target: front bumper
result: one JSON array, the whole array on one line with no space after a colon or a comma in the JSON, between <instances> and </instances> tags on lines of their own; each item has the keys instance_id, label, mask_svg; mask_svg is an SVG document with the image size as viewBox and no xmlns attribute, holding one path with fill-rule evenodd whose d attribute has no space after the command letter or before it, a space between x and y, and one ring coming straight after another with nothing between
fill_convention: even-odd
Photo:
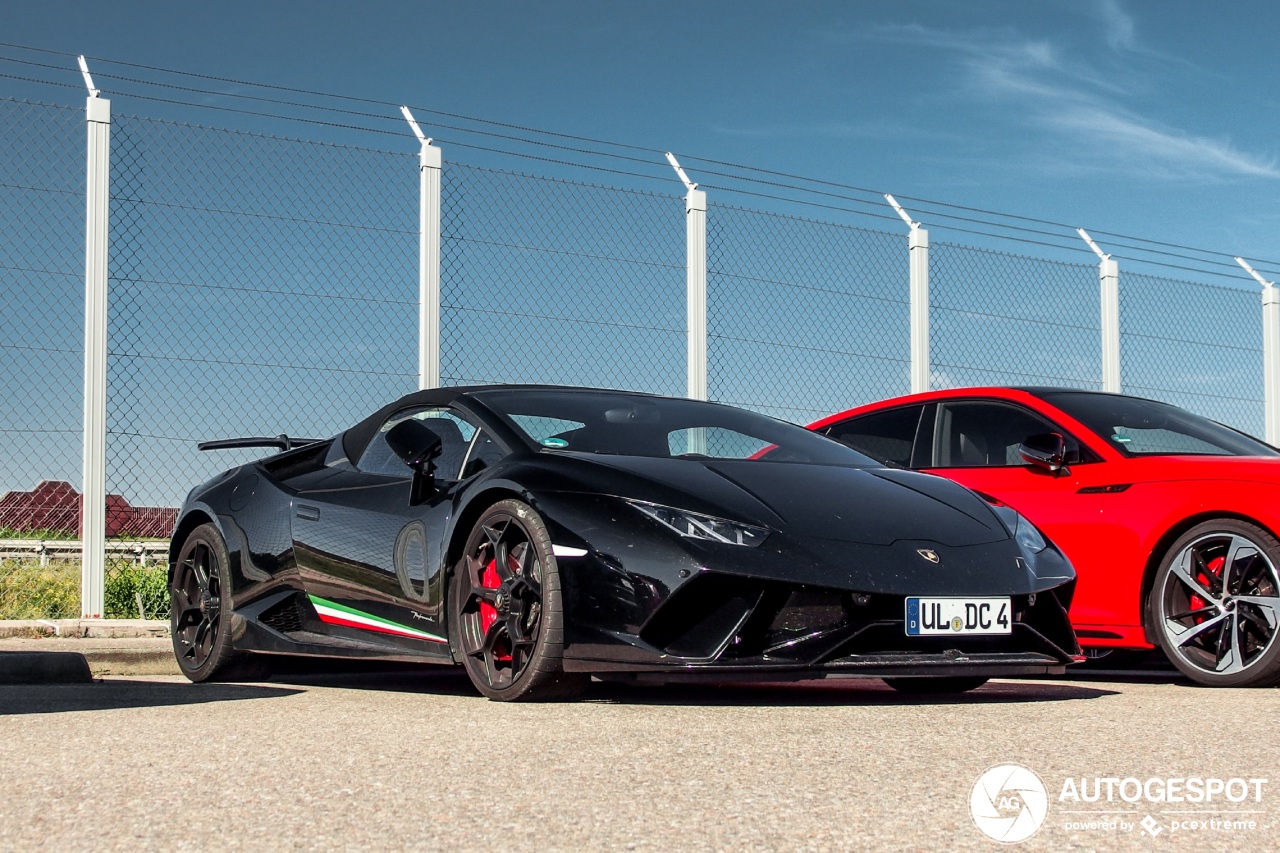
<instances>
[{"instance_id":1,"label":"front bumper","mask_svg":"<svg viewBox=\"0 0 1280 853\"><path fill-rule=\"evenodd\" d=\"M716 683L744 681L792 681L834 679L863 679L893 677L1008 677L1064 674L1066 663L1048 655L1031 653L1019 654L896 653L873 655L851 655L819 665L771 664L700 665L677 663L662 665L576 659L564 661L564 669L571 671L632 676L639 681L691 683Z\"/></svg>"},{"instance_id":2,"label":"front bumper","mask_svg":"<svg viewBox=\"0 0 1280 853\"><path fill-rule=\"evenodd\" d=\"M568 670L596 672L657 672L674 677L709 680L756 675L803 678L970 675L987 677L1058 674L1081 653L1064 605L1071 597L1073 581L1039 593L1009 596L1014 616L1008 635L955 634L920 636L906 635L904 596L874 595L707 572L662 603L638 631L592 630L579 623L569 628L564 665Z\"/></svg>"}]
</instances>

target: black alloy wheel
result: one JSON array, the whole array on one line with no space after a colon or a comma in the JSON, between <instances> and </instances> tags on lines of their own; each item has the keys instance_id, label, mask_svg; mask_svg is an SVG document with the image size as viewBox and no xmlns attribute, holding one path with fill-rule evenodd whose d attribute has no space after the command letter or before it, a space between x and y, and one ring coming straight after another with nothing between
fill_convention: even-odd
<instances>
[{"instance_id":1,"label":"black alloy wheel","mask_svg":"<svg viewBox=\"0 0 1280 853\"><path fill-rule=\"evenodd\" d=\"M1172 663L1194 681L1209 686L1248 687L1270 686L1280 681L1280 644L1277 640L1280 618L1280 541L1256 525L1232 519L1219 519L1195 526L1170 547L1154 581L1149 610L1161 646Z\"/></svg>"},{"instance_id":2,"label":"black alloy wheel","mask_svg":"<svg viewBox=\"0 0 1280 853\"><path fill-rule=\"evenodd\" d=\"M230 611L228 557L224 541L214 525L205 523L192 531L184 542L173 568L170 589L172 601L171 614L171 637L176 659L183 674L195 682L266 677L266 670L233 649L229 629Z\"/></svg>"},{"instance_id":3,"label":"black alloy wheel","mask_svg":"<svg viewBox=\"0 0 1280 853\"><path fill-rule=\"evenodd\" d=\"M565 673L561 666L564 638L560 577L547 528L535 511L524 503L510 498L493 505L476 522L450 584L450 613L454 648L474 686L488 698L502 701L565 699L578 695L590 677L577 673Z\"/></svg>"}]
</instances>

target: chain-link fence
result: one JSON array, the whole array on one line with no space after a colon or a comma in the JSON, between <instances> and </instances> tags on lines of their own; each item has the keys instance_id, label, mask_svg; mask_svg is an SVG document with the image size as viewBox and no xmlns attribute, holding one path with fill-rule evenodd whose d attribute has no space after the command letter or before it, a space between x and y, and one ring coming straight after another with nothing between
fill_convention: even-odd
<instances>
[{"instance_id":1,"label":"chain-link fence","mask_svg":"<svg viewBox=\"0 0 1280 853\"><path fill-rule=\"evenodd\" d=\"M1095 266L1062 263L943 243L934 243L930 259L930 301L931 387L942 388L976 385L1064 386L1099 389L1101 373L1098 272Z\"/></svg>"},{"instance_id":2,"label":"chain-link fence","mask_svg":"<svg viewBox=\"0 0 1280 853\"><path fill-rule=\"evenodd\" d=\"M804 424L832 412L909 390L907 266L906 239L902 236L712 203L707 212L707 313L709 397Z\"/></svg>"},{"instance_id":3,"label":"chain-link fence","mask_svg":"<svg viewBox=\"0 0 1280 853\"><path fill-rule=\"evenodd\" d=\"M0 549L0 618L79 615L79 558L50 560L39 548L41 539L75 540L78 531L82 420L84 227L85 195L84 159L85 127L82 109L0 99L0 305L0 501Z\"/></svg>"},{"instance_id":4,"label":"chain-link fence","mask_svg":"<svg viewBox=\"0 0 1280 853\"><path fill-rule=\"evenodd\" d=\"M447 163L442 187L441 282L442 381L451 385L489 383L564 383L678 394L684 393L685 285L683 202L677 197L624 190Z\"/></svg>"},{"instance_id":5,"label":"chain-link fence","mask_svg":"<svg viewBox=\"0 0 1280 853\"><path fill-rule=\"evenodd\" d=\"M118 115L111 129L106 616L159 616L166 611L163 546L186 489L217 471L262 455L256 450L198 453L200 439L249 435L329 436L419 384L419 171L415 155ZM680 197L452 162L446 155L441 184L441 374L444 384L518 382L592 385L682 395L687 382L686 209ZM0 200L5 217L0 227L0 383L0 618L78 615L80 567L72 542L79 532L84 336L85 117L81 109L1 100ZM708 396L798 422L909 390L911 371L909 260L907 236L724 204L713 193L706 215ZM1101 372L1098 268L936 241L930 250L931 385L1010 384L1099 388ZM1160 278L1125 270L1121 275L1121 370L1126 390L1176 402L1256 434L1262 431L1261 323L1256 292Z\"/></svg>"},{"instance_id":6,"label":"chain-link fence","mask_svg":"<svg viewBox=\"0 0 1280 853\"><path fill-rule=\"evenodd\" d=\"M1259 293L1122 271L1120 282L1121 358L1123 387L1130 393L1164 400L1200 413L1259 437L1264 433L1262 327Z\"/></svg>"},{"instance_id":7,"label":"chain-link fence","mask_svg":"<svg viewBox=\"0 0 1280 853\"><path fill-rule=\"evenodd\" d=\"M246 435L328 436L417 384L417 162L412 156L118 115L113 126L108 391L107 489L124 500L108 506L108 537L168 537L174 513L187 488L226 467L261 455L261 451L197 452L196 441ZM138 608L130 589L113 607L111 571L107 572L107 613Z\"/></svg>"}]
</instances>

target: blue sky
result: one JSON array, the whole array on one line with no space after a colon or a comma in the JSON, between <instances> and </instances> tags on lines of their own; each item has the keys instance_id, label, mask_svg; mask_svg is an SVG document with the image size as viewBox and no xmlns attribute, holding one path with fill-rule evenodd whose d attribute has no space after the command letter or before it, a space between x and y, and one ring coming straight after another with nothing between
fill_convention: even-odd
<instances>
[{"instance_id":1,"label":"blue sky","mask_svg":"<svg viewBox=\"0 0 1280 853\"><path fill-rule=\"evenodd\" d=\"M188 71L429 106L450 112L768 168L913 196L1263 258L1280 258L1280 96L1274 90L1280 11L1273 3L976 0L972 2L724 2L334 2L330 0L204 3L44 1L6 4L0 15L0 40Z\"/></svg>"},{"instance_id":2,"label":"blue sky","mask_svg":"<svg viewBox=\"0 0 1280 853\"><path fill-rule=\"evenodd\" d=\"M1273 90L1279 12L1268 3L975 0L968 2L726 2L334 2L330 0L205 3L42 0L0 5L0 96L69 104L46 135L26 140L40 155L8 148L19 173L0 193L21 200L27 166L50 165L43 218L0 200L0 251L51 256L8 266L57 267L51 275L0 279L24 306L0 315L0 338L26 345L31 326L53 339L52 304L62 309L56 356L36 346L0 352L0 399L40 366L57 375L62 403L13 428L0 409L0 433L30 435L0 462L0 490L79 471L79 202L73 193L83 162L83 87L71 54L85 53L117 116L134 116L133 142L161 136L148 191L167 198L205 192L186 213L148 208L149 238L131 260L151 265L147 276L208 286L292 282L311 273L293 261L319 238L305 228L254 232L254 241L208 227L192 209L243 205L237 193L261 186L277 217L351 218L333 198L374 210L400 243L353 251L307 286L327 292L378 268L382 282L412 281L416 146L394 105L413 104L428 134L443 139L446 162L556 176L556 163L505 158L488 165L478 144L520 149L515 141L467 135L461 116L636 146L611 166L642 176L570 170L503 210L506 177L458 169L450 191L500 200L452 213L472 237L503 229L514 243L567 245L582 237L581 182L642 187L648 195L594 192L597 238L633 237L648 262L625 274L556 252L520 268L496 250L453 259L455 271L508 285L518 267L535 303L555 284L575 311L615 312L669 344L660 377L618 379L589 372L614 361L545 356L559 380L680 392L683 375L682 187L660 156L670 149L716 194L715 160L896 194L930 228L934 249L934 373L967 384L1030 376L1096 381L1096 260L1069 229L1053 228L1056 248L1027 231L1004 243L960 230L937 203L998 212L1087 227L1108 250L1128 235L1219 252L1213 275L1173 267L1142 267L1121 250L1126 390L1169 399L1256 432L1261 428L1261 362L1256 286L1229 259L1240 253L1280 280L1280 97ZM742 280L847 274L878 293L889 320L863 306L848 326L811 323L835 309L801 301L789 325L775 308L750 316L777 329L737 328L751 318L727 305L769 306L757 290L722 286L711 333L727 340L784 337L782 344L719 350L714 392L743 405L811 390L809 417L906 389L905 228L877 195L808 196L798 216L874 229L852 242L846 229L826 245L824 225L729 227L753 217L731 207L770 209L776 198L713 194L718 226ZM268 369L304 357L251 334L253 353L218 357L267 364L246 374L192 363L213 357L205 339L186 333L196 315L156 302L133 318L157 328L116 324L112 346L126 349L145 337L141 364L115 370L113 390L144 382L147 394L112 408L113 488L141 502L176 503L200 468L224 463L195 453L193 439L259 432L337 430L355 414L293 422L274 408L326 415L307 403L333 375ZM288 111L244 96L309 97L208 79L225 78L363 98L373 102L322 101L366 114L321 113L320 118L374 128L372 133L270 120L218 108ZM359 333L326 354L334 359L383 360L369 369L408 389L414 378L412 295L396 291L403 329L387 337L397 357L367 353ZM227 134L179 131L151 117L306 139L307 144L243 139L224 149ZM347 142L364 152L302 164L313 140ZM361 413L399 392L375 383L344 400ZM548 381L501 364L458 381ZM122 317L155 294L126 288L112 296ZM619 334L598 323L588 356L616 350ZM280 169L245 176L238 158L252 155ZM524 152L582 162L592 156L526 145ZM397 203L377 176L403 167ZM831 374L877 382L853 390L825 381ZM224 320L262 318L223 299ZM388 326L349 310L363 336ZM366 160L369 173L332 175L314 163L340 169ZM168 413L176 402L201 423L178 423ZM485 341L454 319L454 338ZM516 227L537 225L539 239L517 240ZM1208 289L1168 282L1182 277L1218 285ZM123 62L198 75L204 79L115 64ZM318 346L337 321L303 341ZM818 358L792 339L837 355ZM749 189L787 194L785 189L758 182ZM976 256L965 244L1009 253ZM23 83L11 75L39 77L55 85ZM587 339L549 335L573 348ZM628 301L642 294L652 317ZM207 393L225 405L186 400ZM559 203L569 215L540 216Z\"/></svg>"}]
</instances>

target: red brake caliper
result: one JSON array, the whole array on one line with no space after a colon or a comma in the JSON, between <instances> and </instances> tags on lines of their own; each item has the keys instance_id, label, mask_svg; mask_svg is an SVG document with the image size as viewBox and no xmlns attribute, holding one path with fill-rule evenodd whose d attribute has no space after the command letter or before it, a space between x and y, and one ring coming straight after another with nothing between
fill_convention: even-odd
<instances>
[{"instance_id":1,"label":"red brake caliper","mask_svg":"<svg viewBox=\"0 0 1280 853\"><path fill-rule=\"evenodd\" d=\"M487 589L496 590L502 585L496 569L496 559L491 559L485 567L480 577L480 585ZM480 627L482 635L487 634L490 627L497 618L497 609L487 601L481 600L479 606ZM500 644L494 651L495 659L508 662L511 658L510 651L504 644Z\"/></svg>"},{"instance_id":2,"label":"red brake caliper","mask_svg":"<svg viewBox=\"0 0 1280 853\"><path fill-rule=\"evenodd\" d=\"M1225 561L1225 556L1218 556L1209 561L1206 565L1208 569L1216 579L1221 577ZM1190 597L1189 608L1193 611L1207 607L1209 603L1201 597L1193 593ZM1211 586L1209 577L1202 573L1196 576L1197 581L1207 588ZM1197 625L1209 617L1200 615L1194 618Z\"/></svg>"}]
</instances>

